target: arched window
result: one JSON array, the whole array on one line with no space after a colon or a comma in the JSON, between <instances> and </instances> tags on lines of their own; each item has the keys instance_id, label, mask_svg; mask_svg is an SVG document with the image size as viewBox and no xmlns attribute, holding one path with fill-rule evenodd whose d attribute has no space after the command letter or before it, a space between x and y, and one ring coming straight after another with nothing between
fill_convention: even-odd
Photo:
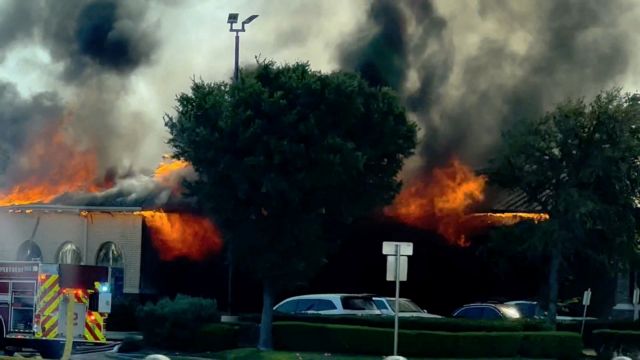
<instances>
[{"instance_id":1,"label":"arched window","mask_svg":"<svg viewBox=\"0 0 640 360\"><path fill-rule=\"evenodd\" d=\"M60 247L57 254L56 258L58 263L63 264L82 264L82 257L80 249L72 242L64 242Z\"/></svg>"},{"instance_id":2,"label":"arched window","mask_svg":"<svg viewBox=\"0 0 640 360\"><path fill-rule=\"evenodd\" d=\"M35 242L31 240L27 240L20 245L17 252L16 260L21 261L42 261L42 254L39 246Z\"/></svg>"},{"instance_id":3,"label":"arched window","mask_svg":"<svg viewBox=\"0 0 640 360\"><path fill-rule=\"evenodd\" d=\"M111 242L104 242L99 248L96 255L96 265L103 266L120 267L120 268L124 267L123 255L119 247L115 243Z\"/></svg>"}]
</instances>

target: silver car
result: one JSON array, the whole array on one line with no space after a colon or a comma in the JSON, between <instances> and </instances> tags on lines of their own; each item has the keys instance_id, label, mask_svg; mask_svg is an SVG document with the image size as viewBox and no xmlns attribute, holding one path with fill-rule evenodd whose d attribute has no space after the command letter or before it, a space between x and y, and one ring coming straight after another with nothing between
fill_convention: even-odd
<instances>
[{"instance_id":1,"label":"silver car","mask_svg":"<svg viewBox=\"0 0 640 360\"><path fill-rule=\"evenodd\" d=\"M381 311L375 305L372 297L368 295L340 294L315 294L311 295L296 296L286 299L274 307L274 311L284 314L315 314L338 315L380 315Z\"/></svg>"},{"instance_id":2,"label":"silver car","mask_svg":"<svg viewBox=\"0 0 640 360\"><path fill-rule=\"evenodd\" d=\"M399 298L399 317L413 317L436 318L441 318L442 316L437 315L428 313L427 311L422 309L412 301L409 299L403 298ZM373 300L379 310L385 315L394 315L395 311L395 298L383 297L374 297Z\"/></svg>"}]
</instances>

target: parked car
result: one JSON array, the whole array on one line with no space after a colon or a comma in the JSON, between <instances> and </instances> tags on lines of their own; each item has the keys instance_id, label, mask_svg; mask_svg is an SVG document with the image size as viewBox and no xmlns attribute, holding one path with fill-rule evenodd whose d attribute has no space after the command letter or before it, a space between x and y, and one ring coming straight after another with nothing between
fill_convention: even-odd
<instances>
[{"instance_id":1,"label":"parked car","mask_svg":"<svg viewBox=\"0 0 640 360\"><path fill-rule=\"evenodd\" d=\"M381 311L376 306L371 295L336 294L315 294L313 295L307 295L292 297L285 300L274 307L274 311L284 314L316 314L339 315L380 315Z\"/></svg>"},{"instance_id":2,"label":"parked car","mask_svg":"<svg viewBox=\"0 0 640 360\"><path fill-rule=\"evenodd\" d=\"M453 313L453 318L458 318L482 320L519 319L522 316L514 305L502 304L479 303L465 305L457 310Z\"/></svg>"},{"instance_id":3,"label":"parked car","mask_svg":"<svg viewBox=\"0 0 640 360\"><path fill-rule=\"evenodd\" d=\"M536 301L519 300L517 301L513 301L505 302L505 304L515 306L520 314L522 318L531 319L542 319L546 317L546 313L539 305Z\"/></svg>"},{"instance_id":4,"label":"parked car","mask_svg":"<svg viewBox=\"0 0 640 360\"><path fill-rule=\"evenodd\" d=\"M518 308L518 310L523 318L534 319L544 319L547 314L544 310L542 310L538 303L534 301L519 300L517 301L509 301L504 304L512 305ZM558 313L555 319L559 322L578 322L583 320L583 316L572 316L569 312L563 309L560 303L558 309ZM591 317L586 317L585 320L590 321L597 320L597 318Z\"/></svg>"},{"instance_id":5,"label":"parked car","mask_svg":"<svg viewBox=\"0 0 640 360\"><path fill-rule=\"evenodd\" d=\"M428 313L426 310L422 309L412 301L409 299L403 298L399 298L399 316L404 317L414 317L437 318L441 318L441 316L433 314ZM381 311L383 315L395 315L395 298L383 297L374 297L373 300L377 308Z\"/></svg>"}]
</instances>

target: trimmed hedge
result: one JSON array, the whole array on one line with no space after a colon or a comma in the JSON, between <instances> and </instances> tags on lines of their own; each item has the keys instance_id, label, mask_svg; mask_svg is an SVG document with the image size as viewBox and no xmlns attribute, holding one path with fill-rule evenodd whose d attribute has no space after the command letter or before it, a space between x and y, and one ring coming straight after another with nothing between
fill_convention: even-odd
<instances>
[{"instance_id":1,"label":"trimmed hedge","mask_svg":"<svg viewBox=\"0 0 640 360\"><path fill-rule=\"evenodd\" d=\"M193 338L194 338L194 342L190 350L193 351L215 351L213 352L237 348L239 332L240 327L238 325L226 324L209 324L202 327Z\"/></svg>"},{"instance_id":2,"label":"trimmed hedge","mask_svg":"<svg viewBox=\"0 0 640 360\"><path fill-rule=\"evenodd\" d=\"M199 324L219 323L220 319L215 300L178 295L174 300L166 298L162 299L155 304L149 303L138 309L138 318L145 342L157 347L169 349L191 349L198 341L191 330Z\"/></svg>"},{"instance_id":3,"label":"trimmed hedge","mask_svg":"<svg viewBox=\"0 0 640 360\"><path fill-rule=\"evenodd\" d=\"M448 332L507 332L530 331L550 331L553 329L543 321L535 320L513 320L507 321L503 320L489 321L446 318L422 318L418 317L404 318L400 319L401 328L407 330L441 331ZM391 316L375 315L364 316L350 315L304 315L306 314L292 315L276 314L274 317L274 322L297 322L331 324L361 326L392 329L394 326L394 318ZM242 320L259 323L260 319L258 315L246 315L241 317Z\"/></svg>"},{"instance_id":4,"label":"trimmed hedge","mask_svg":"<svg viewBox=\"0 0 640 360\"><path fill-rule=\"evenodd\" d=\"M608 330L635 331L640 331L640 321L623 321L619 320L615 321L607 320L589 320L585 322L585 327L583 337L584 344L588 347L596 347L595 341L592 335L595 331L607 329ZM557 331L566 331L580 333L582 321L577 321L575 322L559 322L557 325Z\"/></svg>"},{"instance_id":5,"label":"trimmed hedge","mask_svg":"<svg viewBox=\"0 0 640 360\"><path fill-rule=\"evenodd\" d=\"M592 339L599 358L604 359L611 359L613 352L616 352L624 354L636 353L640 351L640 331L607 330L595 330L592 335Z\"/></svg>"},{"instance_id":6,"label":"trimmed hedge","mask_svg":"<svg viewBox=\"0 0 640 360\"><path fill-rule=\"evenodd\" d=\"M404 356L423 357L514 357L518 356L566 359L576 359L581 357L582 343L579 334L556 332L461 332L455 333L428 331L400 330L399 350ZM347 353L367 355L386 355L392 353L393 331L389 329L364 327L347 325L301 323L296 322L279 322L274 324L274 346L278 350L341 353Z\"/></svg>"}]
</instances>

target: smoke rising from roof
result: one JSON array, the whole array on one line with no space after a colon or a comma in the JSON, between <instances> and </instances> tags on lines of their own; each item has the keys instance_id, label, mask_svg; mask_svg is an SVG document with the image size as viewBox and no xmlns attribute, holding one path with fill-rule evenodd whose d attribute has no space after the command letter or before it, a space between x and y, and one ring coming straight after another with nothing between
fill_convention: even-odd
<instances>
[{"instance_id":1,"label":"smoke rising from roof","mask_svg":"<svg viewBox=\"0 0 640 360\"><path fill-rule=\"evenodd\" d=\"M57 95L51 92L44 92L38 93L30 98L23 98L19 93L14 84L7 82L0 81L0 126L1 130L0 133L0 186L5 185L7 179L1 175L10 167L15 159L13 155L19 153L26 144L29 133L36 129L43 127L52 119L62 115L63 108Z\"/></svg>"},{"instance_id":2,"label":"smoke rising from roof","mask_svg":"<svg viewBox=\"0 0 640 360\"><path fill-rule=\"evenodd\" d=\"M2 177L5 182L11 179L18 181L23 177L20 172L32 174L38 173L37 164L15 164L21 159L20 154L30 151L24 145L34 143L39 132L47 122L58 121L66 113L65 127L71 129L65 133L69 144L80 149L91 147L96 151L101 174L111 167L127 167L127 154L136 154L144 124L133 119L122 117L118 104L124 100L130 84L129 74L150 62L156 46L156 40L145 18L147 1L132 2L111 0L46 1L42 0L26 1L16 0L4 4L0 24L0 54L4 55L23 46L40 46L46 50L51 59L51 70L58 69L57 77L64 87L58 91L39 92L31 95L21 95L10 81L0 84L0 98L4 111L0 116L0 123L6 131L0 137L0 170L11 169L12 175Z\"/></svg>"},{"instance_id":3,"label":"smoke rising from roof","mask_svg":"<svg viewBox=\"0 0 640 360\"><path fill-rule=\"evenodd\" d=\"M233 62L233 37L225 23L228 12L239 12L242 18L254 13L261 16L242 34L240 65L252 65L255 54L281 62L308 60L317 70L359 70L374 85L389 85L400 93L410 113L421 126L420 164L423 170L447 161L452 153L474 166L483 166L500 139L500 132L514 121L539 114L567 96L589 96L608 86L640 81L640 73L634 48L640 28L637 18L640 6L631 0L522 0L518 1L486 0L475 2L456 0L286 1L166 1L82 0L60 1L36 0L8 0L0 4L0 125L4 130L0 135L0 189L22 178L20 171L41 176L42 169L19 160L36 132L65 116L65 139L81 152L91 147L97 155L99 181L114 182L117 189L87 200L94 204L138 204L154 203L166 194L140 178L167 151L162 116L174 103L174 95L188 88L191 76L217 81L230 79ZM25 69L9 65L35 48L41 58ZM136 188L140 196L128 197Z\"/></svg>"},{"instance_id":4,"label":"smoke rising from roof","mask_svg":"<svg viewBox=\"0 0 640 360\"><path fill-rule=\"evenodd\" d=\"M525 117L538 116L564 98L588 96L617 83L628 73L633 43L628 35L634 24L623 20L624 14L638 7L630 2L619 0L602 2L597 0L523 1L484 0L475 4L467 2L434 2L427 0L398 1L375 0L369 8L369 21L359 32L369 33L367 41L357 41L346 43L341 63L344 68L358 70L374 84L386 84L397 90L403 97L409 111L414 114L424 133L420 151L424 166L428 168L449 160L453 153L475 166L483 166L499 140L501 132L510 124Z\"/></svg>"}]
</instances>

